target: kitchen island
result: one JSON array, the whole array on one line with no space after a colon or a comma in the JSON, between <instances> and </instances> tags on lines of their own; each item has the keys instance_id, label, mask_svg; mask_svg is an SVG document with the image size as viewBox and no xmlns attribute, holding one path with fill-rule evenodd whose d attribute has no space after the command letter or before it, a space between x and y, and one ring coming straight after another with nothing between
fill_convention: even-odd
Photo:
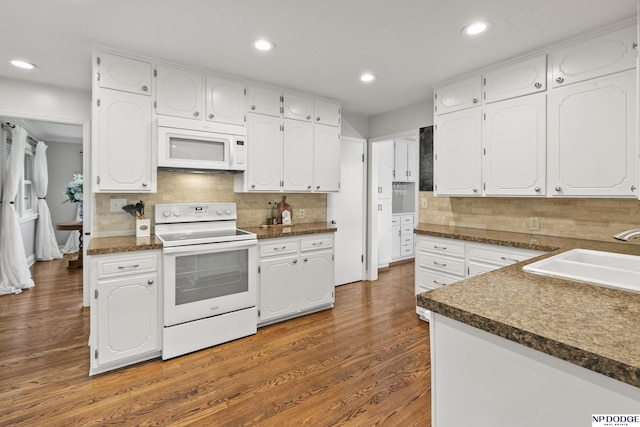
<instances>
[{"instance_id":1,"label":"kitchen island","mask_svg":"<svg viewBox=\"0 0 640 427\"><path fill-rule=\"evenodd\" d=\"M575 248L640 255L640 244L605 242L419 224L415 233L469 241L548 251L546 255L448 285L417 296L417 305L431 311L430 323L432 376L432 405L434 426L464 425L485 426L567 426L588 425L592 414L631 413L640 415L640 293L613 289L581 282L531 274L522 270L523 265Z\"/></svg>"}]
</instances>

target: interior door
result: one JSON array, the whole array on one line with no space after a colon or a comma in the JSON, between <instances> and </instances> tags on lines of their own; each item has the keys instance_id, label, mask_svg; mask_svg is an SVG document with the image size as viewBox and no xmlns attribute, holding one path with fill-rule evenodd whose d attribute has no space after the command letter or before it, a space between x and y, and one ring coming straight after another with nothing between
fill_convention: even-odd
<instances>
[{"instance_id":1,"label":"interior door","mask_svg":"<svg viewBox=\"0 0 640 427\"><path fill-rule=\"evenodd\" d=\"M335 236L335 284L340 285L357 281L364 280L364 229L366 222L364 199L365 189L364 170L364 152L366 139L343 137L341 144L341 185L340 192L327 195L328 218L329 222L335 222L337 229Z\"/></svg>"}]
</instances>

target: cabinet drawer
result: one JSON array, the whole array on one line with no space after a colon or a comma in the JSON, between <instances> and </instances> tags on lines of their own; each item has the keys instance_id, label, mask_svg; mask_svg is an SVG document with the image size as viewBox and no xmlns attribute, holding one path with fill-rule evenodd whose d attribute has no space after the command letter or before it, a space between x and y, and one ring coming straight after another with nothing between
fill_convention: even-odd
<instances>
[{"instance_id":1,"label":"cabinet drawer","mask_svg":"<svg viewBox=\"0 0 640 427\"><path fill-rule=\"evenodd\" d=\"M406 235L401 235L400 242L402 247L409 246L410 246L413 252L414 237L413 234L408 234Z\"/></svg>"},{"instance_id":2,"label":"cabinet drawer","mask_svg":"<svg viewBox=\"0 0 640 427\"><path fill-rule=\"evenodd\" d=\"M97 267L97 275L99 279L142 273L153 272L157 270L158 262L158 252L151 252L143 254L137 253L133 256L124 256L110 257L107 259L98 259L96 263Z\"/></svg>"},{"instance_id":3,"label":"cabinet drawer","mask_svg":"<svg viewBox=\"0 0 640 427\"><path fill-rule=\"evenodd\" d=\"M543 254L544 252L539 251L515 248L510 248L498 247L491 245L469 245L468 250L469 259L487 262L499 265L508 265L526 260L533 257Z\"/></svg>"},{"instance_id":4,"label":"cabinet drawer","mask_svg":"<svg viewBox=\"0 0 640 427\"><path fill-rule=\"evenodd\" d=\"M404 225L404 223L401 227L401 235L413 235L414 231L414 229L413 224L408 225Z\"/></svg>"},{"instance_id":5,"label":"cabinet drawer","mask_svg":"<svg viewBox=\"0 0 640 427\"><path fill-rule=\"evenodd\" d=\"M414 252L413 247L412 245L402 245L400 249L400 256L405 257L403 256L408 256L413 255Z\"/></svg>"},{"instance_id":6,"label":"cabinet drawer","mask_svg":"<svg viewBox=\"0 0 640 427\"><path fill-rule=\"evenodd\" d=\"M283 241L277 241L266 243L262 243L260 246L260 256L262 257L269 256L292 253L296 253L298 250L298 240L285 240Z\"/></svg>"},{"instance_id":7,"label":"cabinet drawer","mask_svg":"<svg viewBox=\"0 0 640 427\"><path fill-rule=\"evenodd\" d=\"M332 238L327 236L321 237L310 237L301 239L301 252L307 251L323 249L330 248L332 247Z\"/></svg>"},{"instance_id":8,"label":"cabinet drawer","mask_svg":"<svg viewBox=\"0 0 640 427\"><path fill-rule=\"evenodd\" d=\"M400 226L401 224L401 218L398 216L393 216L392 219L392 226Z\"/></svg>"},{"instance_id":9,"label":"cabinet drawer","mask_svg":"<svg viewBox=\"0 0 640 427\"><path fill-rule=\"evenodd\" d=\"M420 237L418 244L418 250L454 256L464 257L465 253L465 242L448 239L444 239L429 237L428 238Z\"/></svg>"},{"instance_id":10,"label":"cabinet drawer","mask_svg":"<svg viewBox=\"0 0 640 427\"><path fill-rule=\"evenodd\" d=\"M418 276L416 294L429 291L448 284L454 283L461 279L456 277L436 272L429 269L423 268L418 268Z\"/></svg>"},{"instance_id":11,"label":"cabinet drawer","mask_svg":"<svg viewBox=\"0 0 640 427\"><path fill-rule=\"evenodd\" d=\"M400 217L401 223L401 225L408 225L412 227L413 228L414 215L404 215Z\"/></svg>"},{"instance_id":12,"label":"cabinet drawer","mask_svg":"<svg viewBox=\"0 0 640 427\"><path fill-rule=\"evenodd\" d=\"M465 259L459 259L443 256L439 256L435 254L421 253L420 256L419 266L436 270L464 277L465 273Z\"/></svg>"}]
</instances>

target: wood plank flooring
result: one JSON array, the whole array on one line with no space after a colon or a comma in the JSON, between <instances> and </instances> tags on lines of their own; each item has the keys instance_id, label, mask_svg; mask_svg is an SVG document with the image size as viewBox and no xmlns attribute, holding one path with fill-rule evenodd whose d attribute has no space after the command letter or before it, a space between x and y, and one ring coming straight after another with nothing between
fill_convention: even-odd
<instances>
[{"instance_id":1,"label":"wood plank flooring","mask_svg":"<svg viewBox=\"0 0 640 427\"><path fill-rule=\"evenodd\" d=\"M0 296L0 426L105 426L109 425L180 426L430 426L430 373L428 324L419 320L415 312L413 286L413 263L400 264L382 272L378 281L354 283L337 287L335 308L259 329L256 335L166 361L154 360L89 378L89 309L82 307L81 270L66 270L66 259L34 264L31 271L37 286L18 295Z\"/></svg>"}]
</instances>

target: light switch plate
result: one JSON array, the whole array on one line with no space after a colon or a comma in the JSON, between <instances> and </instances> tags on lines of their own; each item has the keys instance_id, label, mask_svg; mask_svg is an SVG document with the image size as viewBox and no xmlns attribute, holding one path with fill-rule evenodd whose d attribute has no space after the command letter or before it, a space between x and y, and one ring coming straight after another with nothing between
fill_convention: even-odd
<instances>
[{"instance_id":1,"label":"light switch plate","mask_svg":"<svg viewBox=\"0 0 640 427\"><path fill-rule=\"evenodd\" d=\"M421 200L421 208L427 208L427 205L428 199L424 198L422 199Z\"/></svg>"},{"instance_id":2,"label":"light switch plate","mask_svg":"<svg viewBox=\"0 0 640 427\"><path fill-rule=\"evenodd\" d=\"M123 212L122 209L127 203L126 199L117 198L114 198L110 199L110 212Z\"/></svg>"},{"instance_id":3,"label":"light switch plate","mask_svg":"<svg viewBox=\"0 0 640 427\"><path fill-rule=\"evenodd\" d=\"M529 227L530 231L538 231L540 230L540 226L539 219L538 217L530 217L529 220Z\"/></svg>"},{"instance_id":4,"label":"light switch plate","mask_svg":"<svg viewBox=\"0 0 640 427\"><path fill-rule=\"evenodd\" d=\"M305 217L305 211L304 209L300 209L299 212L299 217L302 219L306 218Z\"/></svg>"}]
</instances>

